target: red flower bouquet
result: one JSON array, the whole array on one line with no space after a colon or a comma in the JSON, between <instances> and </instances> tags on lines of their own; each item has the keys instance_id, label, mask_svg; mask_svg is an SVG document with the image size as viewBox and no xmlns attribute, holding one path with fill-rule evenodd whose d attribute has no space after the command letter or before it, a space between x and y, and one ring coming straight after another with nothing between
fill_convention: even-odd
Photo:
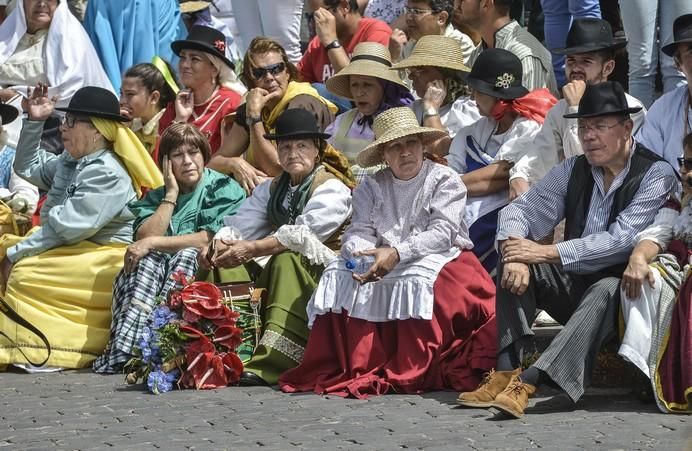
<instances>
[{"instance_id":1,"label":"red flower bouquet","mask_svg":"<svg viewBox=\"0 0 692 451\"><path fill-rule=\"evenodd\" d=\"M235 325L239 315L222 302L222 293L215 285L207 282L188 281L184 276L176 274L173 278L183 285L183 289L171 293L168 300L163 302L152 312L149 323L138 340L138 357L130 361L126 368L128 382L133 383L144 380L151 392L157 394L170 391L174 384L181 388L212 389L237 383L244 367L236 351L242 340L243 330Z\"/></svg>"}]
</instances>

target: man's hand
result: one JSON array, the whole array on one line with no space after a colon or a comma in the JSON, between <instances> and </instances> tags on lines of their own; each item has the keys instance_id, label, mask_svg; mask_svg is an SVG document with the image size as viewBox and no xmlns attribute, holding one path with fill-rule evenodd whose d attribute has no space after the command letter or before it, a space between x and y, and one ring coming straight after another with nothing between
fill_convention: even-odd
<instances>
[{"instance_id":1,"label":"man's hand","mask_svg":"<svg viewBox=\"0 0 692 451\"><path fill-rule=\"evenodd\" d=\"M392 32L390 39L389 49L393 61L397 61L401 59L401 53L403 48L408 41L408 39L404 31L396 27Z\"/></svg>"},{"instance_id":2,"label":"man's hand","mask_svg":"<svg viewBox=\"0 0 692 451\"><path fill-rule=\"evenodd\" d=\"M400 260L398 252L395 248L387 247L370 249L355 253L354 256L372 256L376 259L369 270L363 274L353 274L353 278L357 281L362 284L381 280L388 273L398 264Z\"/></svg>"},{"instance_id":3,"label":"man's hand","mask_svg":"<svg viewBox=\"0 0 692 451\"><path fill-rule=\"evenodd\" d=\"M563 95L566 101L569 106L578 106L580 101L585 91L586 87L586 83L582 80L575 80L563 86Z\"/></svg>"},{"instance_id":4,"label":"man's hand","mask_svg":"<svg viewBox=\"0 0 692 451\"><path fill-rule=\"evenodd\" d=\"M337 40L336 25L336 21L334 15L328 10L324 8L318 8L314 13L315 28L318 38L323 46L327 46L334 41Z\"/></svg>"},{"instance_id":5,"label":"man's hand","mask_svg":"<svg viewBox=\"0 0 692 451\"><path fill-rule=\"evenodd\" d=\"M629 260L628 265L625 270L621 281L621 285L627 298L631 300L635 300L639 298L644 280L648 281L649 285L653 288L655 283L654 273L648 264L645 258L635 253L633 253Z\"/></svg>"},{"instance_id":6,"label":"man's hand","mask_svg":"<svg viewBox=\"0 0 692 451\"><path fill-rule=\"evenodd\" d=\"M542 245L530 240L524 238L510 237L502 243L501 250L503 263L522 263L526 264L549 263L555 263L559 261L559 256L554 245Z\"/></svg>"},{"instance_id":7,"label":"man's hand","mask_svg":"<svg viewBox=\"0 0 692 451\"><path fill-rule=\"evenodd\" d=\"M529 190L529 186L528 182L524 179L520 177L515 178L510 180L509 185L509 198L510 202L514 200L521 195Z\"/></svg>"},{"instance_id":8,"label":"man's hand","mask_svg":"<svg viewBox=\"0 0 692 451\"><path fill-rule=\"evenodd\" d=\"M508 290L515 295L521 295L525 293L528 287L530 279L529 265L522 263L506 263L503 267L503 272L501 276L501 287Z\"/></svg>"}]
</instances>

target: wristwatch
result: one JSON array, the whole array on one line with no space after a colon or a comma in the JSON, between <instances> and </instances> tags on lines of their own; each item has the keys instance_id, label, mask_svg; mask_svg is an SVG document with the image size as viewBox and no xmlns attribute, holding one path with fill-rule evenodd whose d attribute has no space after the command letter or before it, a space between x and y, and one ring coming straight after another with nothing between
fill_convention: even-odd
<instances>
[{"instance_id":1,"label":"wristwatch","mask_svg":"<svg viewBox=\"0 0 692 451\"><path fill-rule=\"evenodd\" d=\"M439 110L433 107L430 107L423 111L423 119L425 119L428 117L435 116L439 116Z\"/></svg>"},{"instance_id":2,"label":"wristwatch","mask_svg":"<svg viewBox=\"0 0 692 451\"><path fill-rule=\"evenodd\" d=\"M342 47L338 40L335 40L333 41L324 47L328 51L332 49L338 48Z\"/></svg>"},{"instance_id":3,"label":"wristwatch","mask_svg":"<svg viewBox=\"0 0 692 451\"><path fill-rule=\"evenodd\" d=\"M247 116L246 119L246 125L249 127L253 126L254 124L262 122L262 118L259 116Z\"/></svg>"}]
</instances>

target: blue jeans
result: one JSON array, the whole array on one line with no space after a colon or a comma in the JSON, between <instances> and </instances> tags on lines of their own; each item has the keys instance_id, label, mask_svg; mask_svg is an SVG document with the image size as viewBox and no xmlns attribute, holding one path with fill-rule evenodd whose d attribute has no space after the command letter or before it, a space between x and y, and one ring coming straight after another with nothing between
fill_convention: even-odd
<instances>
[{"instance_id":1,"label":"blue jeans","mask_svg":"<svg viewBox=\"0 0 692 451\"><path fill-rule=\"evenodd\" d=\"M655 99L655 79L660 61L664 92L667 92L684 83L684 76L677 69L672 58L662 53L659 48L673 41L673 24L675 19L683 14L692 13L692 0L620 0L621 14L623 24L628 41L627 47L629 62L629 93L649 108ZM657 33L657 26L661 28Z\"/></svg>"},{"instance_id":2,"label":"blue jeans","mask_svg":"<svg viewBox=\"0 0 692 451\"><path fill-rule=\"evenodd\" d=\"M541 3L544 15L544 22L545 44L548 49L563 48L565 45L566 37L571 26L572 18L579 18L590 17L601 18L600 4L599 0L541 0ZM564 56L552 54L552 63L559 89L566 83L566 79L564 69Z\"/></svg>"}]
</instances>

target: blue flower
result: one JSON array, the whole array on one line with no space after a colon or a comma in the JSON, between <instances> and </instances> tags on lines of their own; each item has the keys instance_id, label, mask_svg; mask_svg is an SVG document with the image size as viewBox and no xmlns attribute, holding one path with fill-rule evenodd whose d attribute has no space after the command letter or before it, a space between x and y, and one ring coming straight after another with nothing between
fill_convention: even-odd
<instances>
[{"instance_id":1,"label":"blue flower","mask_svg":"<svg viewBox=\"0 0 692 451\"><path fill-rule=\"evenodd\" d=\"M152 316L152 323L154 329L158 329L164 326L172 321L172 320L177 319L177 315L173 312L171 312L169 306L163 305L153 311Z\"/></svg>"},{"instance_id":2,"label":"blue flower","mask_svg":"<svg viewBox=\"0 0 692 451\"><path fill-rule=\"evenodd\" d=\"M173 373L177 373L177 370L172 371L168 374L158 368L154 371L150 372L147 381L147 385L150 392L155 394L159 394L167 392L172 390L174 381L177 380L177 376L173 376Z\"/></svg>"}]
</instances>

